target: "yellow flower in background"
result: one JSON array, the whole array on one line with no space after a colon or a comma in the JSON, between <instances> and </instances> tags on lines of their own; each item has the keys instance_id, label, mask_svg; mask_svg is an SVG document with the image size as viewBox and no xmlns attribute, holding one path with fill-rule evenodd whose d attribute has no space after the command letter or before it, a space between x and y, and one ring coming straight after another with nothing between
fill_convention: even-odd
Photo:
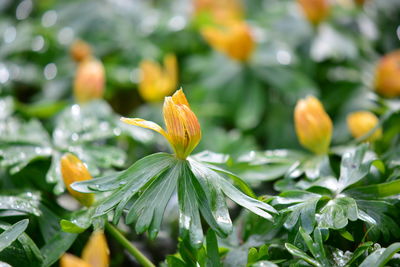
<instances>
[{"instance_id":1,"label":"yellow flower in background","mask_svg":"<svg viewBox=\"0 0 400 267\"><path fill-rule=\"evenodd\" d=\"M141 80L139 84L139 92L143 99L149 102L156 102L161 101L164 97L169 95L175 91L177 86L178 74L177 60L175 55L169 54L164 57L164 68L161 67L159 63L147 60L142 61L140 65L141 76Z\"/></svg>"},{"instance_id":2,"label":"yellow flower in background","mask_svg":"<svg viewBox=\"0 0 400 267\"><path fill-rule=\"evenodd\" d=\"M325 19L329 15L330 11L330 7L329 0L297 0L298 4L299 4L304 15L310 23L314 24L314 25L318 24Z\"/></svg>"},{"instance_id":3,"label":"yellow flower in background","mask_svg":"<svg viewBox=\"0 0 400 267\"><path fill-rule=\"evenodd\" d=\"M105 71L102 63L94 58L89 58L79 63L74 82L74 94L75 98L78 103L84 103L95 99L99 99L103 97L105 84Z\"/></svg>"},{"instance_id":4,"label":"yellow flower in background","mask_svg":"<svg viewBox=\"0 0 400 267\"><path fill-rule=\"evenodd\" d=\"M60 267L109 267L109 250L105 236L102 230L100 230L93 233L92 234L89 240L85 246L82 252L82 257L80 258L68 253L66 253L61 257L60 262Z\"/></svg>"},{"instance_id":5,"label":"yellow flower in background","mask_svg":"<svg viewBox=\"0 0 400 267\"><path fill-rule=\"evenodd\" d=\"M91 48L89 44L81 40L77 40L72 44L70 49L70 53L73 59L77 62L81 62L91 57L92 51L91 53Z\"/></svg>"},{"instance_id":6,"label":"yellow flower in background","mask_svg":"<svg viewBox=\"0 0 400 267\"><path fill-rule=\"evenodd\" d=\"M87 169L85 165L79 158L72 154L68 153L62 157L60 162L61 166L61 171L64 183L69 193L83 205L88 207L92 205L95 199L94 194L90 193L81 193L76 191L71 188L71 184L75 182L88 180L92 179L92 177Z\"/></svg>"},{"instance_id":7,"label":"yellow flower in background","mask_svg":"<svg viewBox=\"0 0 400 267\"><path fill-rule=\"evenodd\" d=\"M212 23L219 24L224 24L243 19L243 8L241 2L237 0L194 0L193 4L194 6L194 12L196 17L205 17L210 19Z\"/></svg>"},{"instance_id":8,"label":"yellow flower in background","mask_svg":"<svg viewBox=\"0 0 400 267\"><path fill-rule=\"evenodd\" d=\"M381 59L377 66L375 80L375 88L378 93L386 97L396 97L400 96L400 50L398 50L387 54L383 57Z\"/></svg>"},{"instance_id":9,"label":"yellow flower in background","mask_svg":"<svg viewBox=\"0 0 400 267\"><path fill-rule=\"evenodd\" d=\"M323 106L319 100L312 96L307 97L307 98L299 100L296 105L294 112L295 127L298 138L302 146L317 154L325 154L328 152L332 135L332 122L329 116L325 111Z\"/></svg>"},{"instance_id":10,"label":"yellow flower in background","mask_svg":"<svg viewBox=\"0 0 400 267\"><path fill-rule=\"evenodd\" d=\"M254 50L255 44L253 37L251 33L250 28L244 21L238 21L227 25L213 26L204 27L201 32L206 41L216 50L221 52L225 54L231 58L240 61L244 61L248 60Z\"/></svg>"},{"instance_id":11,"label":"yellow flower in background","mask_svg":"<svg viewBox=\"0 0 400 267\"><path fill-rule=\"evenodd\" d=\"M191 110L188 102L184 94L182 88L174 93L172 97L165 97L163 109L164 120L166 126L166 130L162 129L159 125L153 122L137 118L121 118L121 121L133 125L153 130L163 135L168 140L174 151L177 158L186 159L197 145L201 138L201 132L200 125L195 114Z\"/></svg>"},{"instance_id":12,"label":"yellow flower in background","mask_svg":"<svg viewBox=\"0 0 400 267\"><path fill-rule=\"evenodd\" d=\"M354 138L359 138L367 134L378 125L379 119L372 113L368 111L357 111L359 112L354 112L348 115L347 120L347 124L349 129L351 133ZM365 140L371 142L381 138L382 136L382 128L378 128Z\"/></svg>"}]
</instances>

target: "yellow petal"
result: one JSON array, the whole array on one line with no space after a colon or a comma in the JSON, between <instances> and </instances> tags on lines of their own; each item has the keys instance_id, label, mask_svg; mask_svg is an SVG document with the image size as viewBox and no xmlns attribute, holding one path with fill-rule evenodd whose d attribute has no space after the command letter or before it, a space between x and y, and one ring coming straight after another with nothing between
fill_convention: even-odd
<instances>
[{"instance_id":1,"label":"yellow petal","mask_svg":"<svg viewBox=\"0 0 400 267\"><path fill-rule=\"evenodd\" d=\"M168 85L165 92L164 96L170 95L176 89L178 81L178 69L176 56L172 54L169 54L165 56L164 61L165 69L164 74L165 72L166 80L168 81Z\"/></svg>"},{"instance_id":2,"label":"yellow petal","mask_svg":"<svg viewBox=\"0 0 400 267\"><path fill-rule=\"evenodd\" d=\"M139 84L139 92L143 99L149 102L156 102L161 101L164 97L169 95L176 89L178 76L177 63L176 57L172 54L169 54L164 57L164 69L159 63L147 60L142 61L140 65L141 75L141 80Z\"/></svg>"},{"instance_id":3,"label":"yellow petal","mask_svg":"<svg viewBox=\"0 0 400 267\"><path fill-rule=\"evenodd\" d=\"M181 88L171 97L166 97L163 110L168 138L178 158L186 158L198 144L201 138L201 131L199 123L196 116L190 109L189 104Z\"/></svg>"},{"instance_id":4,"label":"yellow petal","mask_svg":"<svg viewBox=\"0 0 400 267\"><path fill-rule=\"evenodd\" d=\"M178 89L172 96L172 100L174 103L175 104L185 105L190 108L190 106L184 93L182 89Z\"/></svg>"},{"instance_id":5,"label":"yellow petal","mask_svg":"<svg viewBox=\"0 0 400 267\"><path fill-rule=\"evenodd\" d=\"M185 135L187 140L186 142L186 146L185 151L184 153L185 157L189 155L198 144L200 142L201 136L201 130L200 125L195 114L188 108L190 107L185 106L181 105L183 106L179 106L180 114L185 127L186 133Z\"/></svg>"},{"instance_id":6,"label":"yellow petal","mask_svg":"<svg viewBox=\"0 0 400 267\"><path fill-rule=\"evenodd\" d=\"M109 250L105 236L103 231L95 231L91 236L89 240L85 246L82 252L82 259L87 262L93 267L109 267Z\"/></svg>"},{"instance_id":7,"label":"yellow petal","mask_svg":"<svg viewBox=\"0 0 400 267\"><path fill-rule=\"evenodd\" d=\"M94 202L95 198L94 199L94 194L90 193L84 193L78 192L72 189L71 184L75 182L88 180L93 179L86 167L84 163L78 158L74 155L70 153L66 153L61 159L61 171L64 183L69 193L83 205L87 206L91 206Z\"/></svg>"},{"instance_id":8,"label":"yellow petal","mask_svg":"<svg viewBox=\"0 0 400 267\"><path fill-rule=\"evenodd\" d=\"M306 99L302 99L298 101L295 108L294 115L296 132L300 143L306 148L312 151L317 154L324 154L328 152L332 134L332 122L329 116L325 111L322 105L319 100L314 97L307 97Z\"/></svg>"},{"instance_id":9,"label":"yellow petal","mask_svg":"<svg viewBox=\"0 0 400 267\"><path fill-rule=\"evenodd\" d=\"M366 111L357 111L359 112L354 112L348 115L347 120L347 124L350 131L353 137L359 138L367 134L379 124L379 120L373 113ZM378 128L365 140L371 142L381 138L382 134L382 128Z\"/></svg>"},{"instance_id":10,"label":"yellow petal","mask_svg":"<svg viewBox=\"0 0 400 267\"><path fill-rule=\"evenodd\" d=\"M67 253L63 255L60 260L60 267L93 267L88 263L81 259L71 254Z\"/></svg>"},{"instance_id":11,"label":"yellow petal","mask_svg":"<svg viewBox=\"0 0 400 267\"><path fill-rule=\"evenodd\" d=\"M176 155L183 155L186 144L185 129L180 112L177 108L177 106L173 101L172 97L166 97L164 102L163 111L164 119L166 127L168 139L175 151Z\"/></svg>"},{"instance_id":12,"label":"yellow petal","mask_svg":"<svg viewBox=\"0 0 400 267\"><path fill-rule=\"evenodd\" d=\"M127 118L121 117L120 120L125 123L153 130L161 134L165 137L167 138L166 132L157 124L153 122L138 118Z\"/></svg>"},{"instance_id":13,"label":"yellow petal","mask_svg":"<svg viewBox=\"0 0 400 267\"><path fill-rule=\"evenodd\" d=\"M203 28L201 32L206 41L215 49L225 54L231 58L237 60L241 61L245 61L249 59L255 47L255 43L251 33L250 28L244 21L236 21L227 25L219 26L211 26Z\"/></svg>"}]
</instances>

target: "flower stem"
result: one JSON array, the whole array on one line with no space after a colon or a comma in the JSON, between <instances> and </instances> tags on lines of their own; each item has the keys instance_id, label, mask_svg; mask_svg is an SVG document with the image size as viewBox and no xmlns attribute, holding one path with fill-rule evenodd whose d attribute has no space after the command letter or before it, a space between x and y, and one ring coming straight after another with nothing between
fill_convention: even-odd
<instances>
[{"instance_id":1,"label":"flower stem","mask_svg":"<svg viewBox=\"0 0 400 267\"><path fill-rule=\"evenodd\" d=\"M128 240L124 237L124 236L116 227L111 224L107 222L106 221L105 227L108 232L126 249L127 249L130 254L135 257L140 264L145 267L155 267L155 265L144 255Z\"/></svg>"}]
</instances>

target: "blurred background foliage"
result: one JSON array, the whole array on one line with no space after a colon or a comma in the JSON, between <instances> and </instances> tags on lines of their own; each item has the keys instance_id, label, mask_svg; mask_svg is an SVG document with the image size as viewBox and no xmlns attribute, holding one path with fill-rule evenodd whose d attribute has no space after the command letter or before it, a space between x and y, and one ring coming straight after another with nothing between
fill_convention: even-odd
<instances>
[{"instance_id":1,"label":"blurred background foliage","mask_svg":"<svg viewBox=\"0 0 400 267\"><path fill-rule=\"evenodd\" d=\"M308 155L301 148L294 128L293 111L297 100L312 94L321 100L334 125L331 160L337 174L343 144L353 140L346 123L347 114L359 110L369 110L386 118L382 125L392 125L375 149L376 153L392 160L390 167L398 166L398 147L391 147L391 140L399 134L399 117L386 115L388 111L399 112L399 103L394 100L384 100L375 93L376 66L382 56L399 48L400 30L400 0L371 1L334 0L320 17L306 17L301 7L301 1L285 0L262 0L242 1L235 14L245 23L252 39L245 44L246 34L238 31L237 43L224 44L218 41L217 33L206 34L206 29L217 23L199 8L201 1L121 0L82 1L28 0L0 0L0 122L1 188L3 192L25 208L19 208L17 213L44 214L36 224L56 225L52 232L42 228L42 237L36 237L32 226L30 236L40 245L47 245L55 232L63 239L65 234L57 230L58 219L68 217L70 206L63 201L64 186L60 177L59 161L63 153L72 152L85 162L93 176L123 169L144 155L170 149L161 137L148 131L123 125L117 120L121 116L145 118L162 124L161 108L163 96L151 101L141 92L140 85L145 79L143 61L158 62L162 72L168 70L166 55L176 55L176 86L163 84L168 96L179 87L183 88L202 127L202 139L195 152L209 150L220 154L204 152L197 156L219 164L227 164L253 186L258 194L271 194L294 188L286 178L273 183L259 184L283 176L299 177L303 173L323 172L321 160L317 159L293 170L293 164ZM73 92L80 65L71 49L78 39L89 44L93 57L104 66L104 77L92 77L91 83L105 84L104 99L79 106ZM248 233L253 225L260 232L270 231L270 238L277 238L280 230L258 218L252 221L235 209L236 224L248 222L242 240L224 240L226 247L235 248L227 257L240 257L240 251L262 244ZM176 229L172 226L167 235L160 234L157 245L141 235L129 234L158 262L175 252ZM176 200L167 207L166 220L176 224ZM88 237L88 233L75 241L72 251L80 251ZM117 253L113 261L114 266L124 266L130 260ZM250 256L249 264L263 258L261 248ZM289 149L282 154L255 152L272 149ZM231 19L221 12L221 25ZM394 180L400 172L393 170L390 177ZM379 178L369 177L376 182L388 181ZM112 243L112 254L120 247ZM297 241L301 236L289 237L290 240ZM238 57L234 53L244 53L244 58ZM157 75L153 65L150 75ZM21 195L24 189L31 195ZM180 252L184 251L184 244L180 244ZM72 243L77 236L69 237ZM274 163L265 167L264 162Z\"/></svg>"},{"instance_id":2,"label":"blurred background foliage","mask_svg":"<svg viewBox=\"0 0 400 267\"><path fill-rule=\"evenodd\" d=\"M316 27L310 24L304 17L297 3L293 1L245 1L244 6L244 15L256 41L256 45L249 61L243 64L210 49L198 31L205 19L195 18L191 1L65 1L27 1L3 1L1 27L3 35L1 49L1 78L2 94L15 96L17 110L27 117L50 118L67 102L72 100L72 84L76 67L69 54L70 45L77 39L82 39L91 45L94 55L104 63L106 77L106 87L105 98L117 113L128 115L152 112L153 106L146 106L137 91L140 74L139 65L142 60L162 61L163 56L168 53L175 53L178 59L179 80L177 85L184 88L201 120L205 134L200 149L217 145L220 152L236 153L251 148L294 148L298 146L292 126L292 109L297 99L312 93L322 99L328 112L335 121L335 143L350 137L344 123L346 114L353 110L369 108L371 101L363 101L373 87L374 67L380 56L397 48L399 40L397 33L399 9L399 1L368 1L362 5L347 1L338 1L333 4L328 17ZM220 138L220 142L214 142L214 138Z\"/></svg>"}]
</instances>

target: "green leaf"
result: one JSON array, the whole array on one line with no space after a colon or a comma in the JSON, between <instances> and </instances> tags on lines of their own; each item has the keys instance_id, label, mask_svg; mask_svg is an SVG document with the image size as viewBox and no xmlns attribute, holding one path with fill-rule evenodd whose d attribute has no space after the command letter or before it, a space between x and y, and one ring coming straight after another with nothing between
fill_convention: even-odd
<instances>
[{"instance_id":1,"label":"green leaf","mask_svg":"<svg viewBox=\"0 0 400 267\"><path fill-rule=\"evenodd\" d=\"M210 151L207 150L193 155L190 157L196 160L196 161L205 162L213 164L223 164L227 163L230 158L230 156L225 154L217 153Z\"/></svg>"},{"instance_id":2,"label":"green leaf","mask_svg":"<svg viewBox=\"0 0 400 267\"><path fill-rule=\"evenodd\" d=\"M353 188L345 191L344 193L347 195L357 198L366 199L368 200L388 197L400 194L400 180L395 180L390 182L384 183L365 186Z\"/></svg>"},{"instance_id":3,"label":"green leaf","mask_svg":"<svg viewBox=\"0 0 400 267\"><path fill-rule=\"evenodd\" d=\"M218 243L217 238L214 231L210 229L209 229L207 233L206 239L207 257L207 267L216 267L221 266L220 261L218 247Z\"/></svg>"},{"instance_id":4,"label":"green leaf","mask_svg":"<svg viewBox=\"0 0 400 267\"><path fill-rule=\"evenodd\" d=\"M292 204L287 208L280 211L284 213L290 212L286 219L284 224L286 228L291 229L296 225L299 220L301 221L301 225L307 233L311 233L314 228L315 222L315 214L318 201L320 200L322 196L318 194L311 193L306 191L286 191L275 197L272 203L275 205L278 204Z\"/></svg>"},{"instance_id":5,"label":"green leaf","mask_svg":"<svg viewBox=\"0 0 400 267\"><path fill-rule=\"evenodd\" d=\"M63 231L69 233L81 233L85 231L87 229L79 226L73 222L66 220L62 219L60 222L60 225Z\"/></svg>"},{"instance_id":6,"label":"green leaf","mask_svg":"<svg viewBox=\"0 0 400 267\"><path fill-rule=\"evenodd\" d=\"M171 255L170 255L165 259L167 259L167 263L169 267L185 267L187 266L185 262L184 262L180 259L175 256Z\"/></svg>"},{"instance_id":7,"label":"green leaf","mask_svg":"<svg viewBox=\"0 0 400 267\"><path fill-rule=\"evenodd\" d=\"M246 95L243 96L243 102L238 106L236 111L237 113L235 117L236 119L236 125L240 128L245 130L254 128L258 125L260 121L265 107L264 104L265 94L263 89L257 79L250 79L250 81L246 81L246 86L247 90L242 92Z\"/></svg>"},{"instance_id":8,"label":"green leaf","mask_svg":"<svg viewBox=\"0 0 400 267\"><path fill-rule=\"evenodd\" d=\"M339 229L344 228L348 224L348 220L354 221L358 219L358 210L356 202L354 199L347 197L339 197L329 201L322 209L318 220L318 226L321 228L326 228Z\"/></svg>"},{"instance_id":9,"label":"green leaf","mask_svg":"<svg viewBox=\"0 0 400 267\"><path fill-rule=\"evenodd\" d=\"M226 204L225 197L220 187L215 181L220 178L219 174L199 163L194 161L190 161L190 168L194 175L200 183L210 206L212 214L220 228L222 229L224 233L229 234L232 230L232 223L229 214L228 208Z\"/></svg>"},{"instance_id":10,"label":"green leaf","mask_svg":"<svg viewBox=\"0 0 400 267\"><path fill-rule=\"evenodd\" d=\"M319 262L315 260L311 257L306 254L306 253L299 249L295 246L289 243L285 243L285 246L288 251L294 256L298 257L309 263L313 265L313 266L322 267L322 266Z\"/></svg>"},{"instance_id":11,"label":"green leaf","mask_svg":"<svg viewBox=\"0 0 400 267\"><path fill-rule=\"evenodd\" d=\"M180 213L179 218L180 236L185 239L188 239L192 247L197 248L201 248L203 241L203 232L200 218L199 209L196 197L196 193L194 190L193 186L189 185L190 181L186 175L181 177L178 181L178 191L179 213Z\"/></svg>"},{"instance_id":12,"label":"green leaf","mask_svg":"<svg viewBox=\"0 0 400 267\"><path fill-rule=\"evenodd\" d=\"M144 191L129 209L126 219L127 224L128 223L136 222L136 230L139 234L149 229L149 235L151 239L155 238L160 228L165 209L176 188L178 179L182 170L184 162L179 161L168 170L153 179Z\"/></svg>"},{"instance_id":13,"label":"green leaf","mask_svg":"<svg viewBox=\"0 0 400 267\"><path fill-rule=\"evenodd\" d=\"M339 232L342 237L352 242L354 242L354 238L351 234L351 233L345 230L340 230Z\"/></svg>"},{"instance_id":14,"label":"green leaf","mask_svg":"<svg viewBox=\"0 0 400 267\"><path fill-rule=\"evenodd\" d=\"M150 179L164 170L171 166L175 160L170 154L164 153L156 153L145 157L137 161L131 166L127 170L120 172L108 175L98 178L81 182L75 183L71 185L73 189L79 192L86 193L90 193L103 192L110 191L118 189L122 187L126 187L129 182L135 181L135 185L140 180L146 180L144 184Z\"/></svg>"},{"instance_id":15,"label":"green leaf","mask_svg":"<svg viewBox=\"0 0 400 267\"><path fill-rule=\"evenodd\" d=\"M376 236L377 239L381 232L386 241L393 236L399 239L400 235L400 228L397 222L397 219L393 219L392 217L397 215L397 208L393 205L387 201L369 200L357 200L357 205L359 209L359 219L365 222L372 227L370 234Z\"/></svg>"},{"instance_id":16,"label":"green leaf","mask_svg":"<svg viewBox=\"0 0 400 267\"><path fill-rule=\"evenodd\" d=\"M200 182L201 178L197 178L189 166L185 163L185 172L182 177L187 178L186 185L189 191L194 191L199 209L203 217L207 222L212 229L217 232L218 235L225 237L230 233L226 231L226 227L221 227L216 220L212 211L213 210L211 206L210 201L207 196L208 195Z\"/></svg>"},{"instance_id":17,"label":"green leaf","mask_svg":"<svg viewBox=\"0 0 400 267\"><path fill-rule=\"evenodd\" d=\"M0 161L0 166L10 168L10 173L14 174L18 172L29 164L29 163L38 158L43 158L51 156L53 150L51 147L50 137L39 121L35 120L32 120L28 122L22 122L13 118L7 119L9 120L1 121L0 134L0 157L3 157Z\"/></svg>"},{"instance_id":18,"label":"green leaf","mask_svg":"<svg viewBox=\"0 0 400 267\"><path fill-rule=\"evenodd\" d=\"M13 210L26 213L31 214L38 216L40 216L41 212L39 208L40 200L41 199L39 194L37 193L32 192L28 192L26 193L20 194L16 196L8 195L10 196L4 195L0 196L0 210Z\"/></svg>"},{"instance_id":19,"label":"green leaf","mask_svg":"<svg viewBox=\"0 0 400 267\"><path fill-rule=\"evenodd\" d=\"M13 266L30 266L34 267L38 266L42 266L43 259L42 255L40 251L36 245L28 235L22 232L13 243L5 248L0 252L0 261L4 261L8 263ZM0 229L6 230L10 228L10 225L5 223L0 222Z\"/></svg>"},{"instance_id":20,"label":"green leaf","mask_svg":"<svg viewBox=\"0 0 400 267\"><path fill-rule=\"evenodd\" d=\"M400 243L395 243L386 248L379 249L374 252L365 259L360 265L360 267L368 267L372 266L377 267L384 267L387 262L394 256L394 254L400 251Z\"/></svg>"},{"instance_id":21,"label":"green leaf","mask_svg":"<svg viewBox=\"0 0 400 267\"><path fill-rule=\"evenodd\" d=\"M249 249L248 253L247 262L250 263L256 262L258 258L258 252L256 248L253 247Z\"/></svg>"},{"instance_id":22,"label":"green leaf","mask_svg":"<svg viewBox=\"0 0 400 267\"><path fill-rule=\"evenodd\" d=\"M260 216L270 220L272 220L272 216L267 212L274 213L278 213L275 209L269 205L265 203L248 196L237 189L223 177L220 175L218 175L218 172L228 175L235 178L234 181L240 181L242 184L241 188L248 188L248 186L238 177L234 174L228 171L222 169L213 165L205 163L200 163L193 160L189 159L190 164L194 170L194 173L196 168L201 169L207 168L210 170L202 172L209 174L208 175L213 178L209 180L215 185L219 187L226 196L238 204L255 213ZM251 195L255 194L250 190Z\"/></svg>"},{"instance_id":23,"label":"green leaf","mask_svg":"<svg viewBox=\"0 0 400 267\"><path fill-rule=\"evenodd\" d=\"M43 256L44 256L43 267L47 267L53 265L70 247L73 243L77 237L77 234L63 232L61 230L55 234L41 249L40 251Z\"/></svg>"},{"instance_id":24,"label":"green leaf","mask_svg":"<svg viewBox=\"0 0 400 267\"><path fill-rule=\"evenodd\" d=\"M346 263L346 267L349 266L365 253L373 244L373 242L369 241L370 242L366 242L358 246L356 250L354 251L352 256L350 260Z\"/></svg>"},{"instance_id":25,"label":"green leaf","mask_svg":"<svg viewBox=\"0 0 400 267\"><path fill-rule=\"evenodd\" d=\"M0 252L10 245L12 243L24 232L30 222L27 218L16 223L7 229L2 233L0 235Z\"/></svg>"},{"instance_id":26,"label":"green leaf","mask_svg":"<svg viewBox=\"0 0 400 267\"><path fill-rule=\"evenodd\" d=\"M277 213L277 211L271 206L265 203L250 197L246 195L237 189L230 183L221 177L222 178L218 180L218 184L222 187L221 188L225 195L233 201L256 214L264 218L272 221L274 219L270 213Z\"/></svg>"},{"instance_id":27,"label":"green leaf","mask_svg":"<svg viewBox=\"0 0 400 267\"><path fill-rule=\"evenodd\" d=\"M365 144L362 144L353 151L345 153L343 156L340 169L340 175L338 183L338 187L337 192L339 193L351 185L355 184L367 175L369 171L371 165L374 159L366 155L367 150L369 145Z\"/></svg>"},{"instance_id":28,"label":"green leaf","mask_svg":"<svg viewBox=\"0 0 400 267\"><path fill-rule=\"evenodd\" d=\"M235 174L231 172L217 166L211 164L203 163L203 165L216 172L224 174L233 179L234 183L246 194L251 197L255 198L256 196L249 186L239 177Z\"/></svg>"}]
</instances>

